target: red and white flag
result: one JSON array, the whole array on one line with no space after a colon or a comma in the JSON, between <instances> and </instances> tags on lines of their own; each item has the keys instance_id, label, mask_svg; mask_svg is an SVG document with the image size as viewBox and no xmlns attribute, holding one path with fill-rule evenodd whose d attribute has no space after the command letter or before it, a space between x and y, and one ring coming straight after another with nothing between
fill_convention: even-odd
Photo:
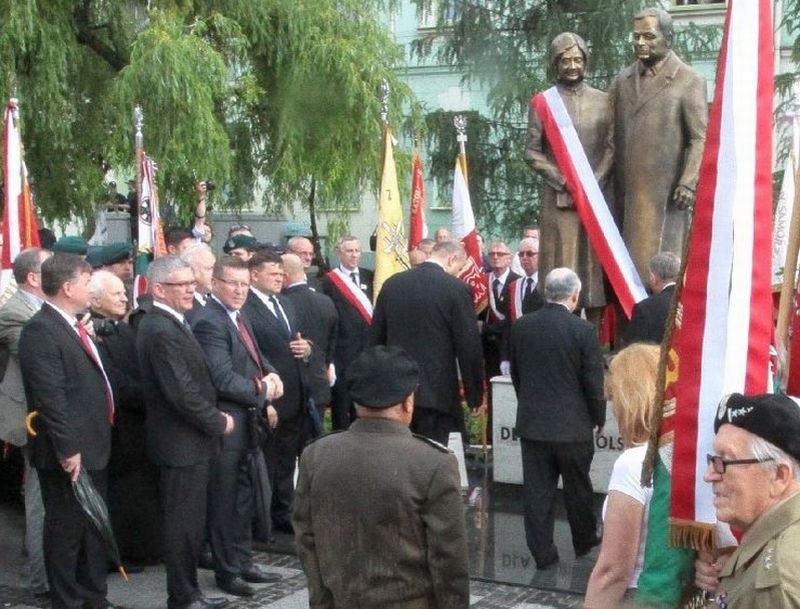
<instances>
[{"instance_id":1,"label":"red and white flag","mask_svg":"<svg viewBox=\"0 0 800 609\"><path fill-rule=\"evenodd\" d=\"M2 261L2 275L0 275L0 293L4 294L11 281L12 275L11 270L14 259L24 249L40 245L38 227L27 177L27 172L23 158L22 144L19 126L19 113L17 100L12 98L7 104L4 115L3 154L4 198Z\"/></svg>"},{"instance_id":2,"label":"red and white flag","mask_svg":"<svg viewBox=\"0 0 800 609\"><path fill-rule=\"evenodd\" d=\"M603 195L571 119L556 86L534 96L530 103L541 121L550 146L589 239L627 317L631 317L635 303L647 297L646 291Z\"/></svg>"},{"instance_id":3,"label":"red and white flag","mask_svg":"<svg viewBox=\"0 0 800 609\"><path fill-rule=\"evenodd\" d=\"M772 5L771 0L729 0L722 47L718 64L717 81L698 184L694 219L689 241L686 270L673 333L668 352L667 384L663 403L674 406L676 415L663 419L661 438L674 431L670 525L670 537L682 545L705 545L713 534L715 516L711 486L703 481L707 453L712 453L713 423L721 397L730 393L758 394L771 390L769 375L769 352L772 328L771 271L772 172L772 116L774 85Z\"/></svg>"},{"instance_id":4,"label":"red and white flag","mask_svg":"<svg viewBox=\"0 0 800 609\"><path fill-rule=\"evenodd\" d=\"M423 179L422 165L418 151L415 150L412 163L412 181L409 230L408 247L408 252L416 248L420 241L428 236L428 229L425 214L424 177Z\"/></svg>"},{"instance_id":5,"label":"red and white flag","mask_svg":"<svg viewBox=\"0 0 800 609\"><path fill-rule=\"evenodd\" d=\"M453 235L463 243L467 254L467 261L458 278L469 284L472 291L474 308L477 312L484 309L488 302L488 290L482 266L482 254L478 241L475 220L471 202L466 174L466 158L463 154L457 158L454 174L452 212L452 223Z\"/></svg>"}]
</instances>

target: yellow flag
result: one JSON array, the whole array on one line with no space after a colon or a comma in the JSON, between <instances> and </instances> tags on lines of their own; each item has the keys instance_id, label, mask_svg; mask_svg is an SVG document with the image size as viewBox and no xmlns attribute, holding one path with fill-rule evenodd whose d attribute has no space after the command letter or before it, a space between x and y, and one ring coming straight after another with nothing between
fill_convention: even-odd
<instances>
[{"instance_id":1,"label":"yellow flag","mask_svg":"<svg viewBox=\"0 0 800 609\"><path fill-rule=\"evenodd\" d=\"M374 296L376 300L384 282L395 273L408 269L409 265L401 202L398 187L392 146L393 139L391 131L388 125L384 127L383 140L383 167L378 208L378 220L376 246L374 284Z\"/></svg>"}]
</instances>

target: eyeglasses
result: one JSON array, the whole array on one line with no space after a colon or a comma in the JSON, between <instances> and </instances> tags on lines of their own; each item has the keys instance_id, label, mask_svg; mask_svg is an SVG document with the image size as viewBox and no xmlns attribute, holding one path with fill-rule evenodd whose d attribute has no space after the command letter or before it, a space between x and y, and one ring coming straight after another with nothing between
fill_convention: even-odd
<instances>
[{"instance_id":1,"label":"eyeglasses","mask_svg":"<svg viewBox=\"0 0 800 609\"><path fill-rule=\"evenodd\" d=\"M707 464L711 465L715 473L720 474L725 474L728 466L735 465L743 465L760 463L774 461L774 458L758 459L754 458L748 459L730 460L726 460L719 456L708 454L706 456Z\"/></svg>"},{"instance_id":2,"label":"eyeglasses","mask_svg":"<svg viewBox=\"0 0 800 609\"><path fill-rule=\"evenodd\" d=\"M525 251L521 251L518 253L519 257L533 257L538 256L539 252Z\"/></svg>"},{"instance_id":3,"label":"eyeglasses","mask_svg":"<svg viewBox=\"0 0 800 609\"><path fill-rule=\"evenodd\" d=\"M491 256L497 256L502 257L509 256L510 254L510 252L489 252L488 255Z\"/></svg>"},{"instance_id":4,"label":"eyeglasses","mask_svg":"<svg viewBox=\"0 0 800 609\"><path fill-rule=\"evenodd\" d=\"M219 277L214 277L214 279L221 282L234 288L239 288L245 290L249 289L251 283L247 282L242 282L231 280L226 279Z\"/></svg>"},{"instance_id":5,"label":"eyeglasses","mask_svg":"<svg viewBox=\"0 0 800 609\"><path fill-rule=\"evenodd\" d=\"M161 285L194 289L197 285L197 281L191 280L193 281L173 282L159 282Z\"/></svg>"}]
</instances>

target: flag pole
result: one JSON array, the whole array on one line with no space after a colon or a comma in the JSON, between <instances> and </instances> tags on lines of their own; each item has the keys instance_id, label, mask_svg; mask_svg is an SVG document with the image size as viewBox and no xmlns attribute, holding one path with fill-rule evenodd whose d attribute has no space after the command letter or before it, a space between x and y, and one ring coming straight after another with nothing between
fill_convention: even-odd
<instances>
[{"instance_id":1,"label":"flag pole","mask_svg":"<svg viewBox=\"0 0 800 609\"><path fill-rule=\"evenodd\" d=\"M142 184L142 164L144 151L143 150L143 112L140 105L136 105L134 109L135 148L136 185L136 204L141 210ZM137 242L137 252L139 244ZM141 242L141 238L137 241Z\"/></svg>"},{"instance_id":2,"label":"flag pole","mask_svg":"<svg viewBox=\"0 0 800 609\"><path fill-rule=\"evenodd\" d=\"M466 150L466 144L467 140L466 129L467 121L464 115L459 114L454 116L453 123L457 133L457 139L459 150L458 161L465 181L468 186L468 174ZM483 454L485 460L488 450L488 395L485 380L484 385L483 403L481 408L482 412L480 416L480 436Z\"/></svg>"},{"instance_id":3,"label":"flag pole","mask_svg":"<svg viewBox=\"0 0 800 609\"><path fill-rule=\"evenodd\" d=\"M776 326L776 341L780 352L785 353L785 357L782 368L781 385L785 390L791 359L789 329L795 308L794 298L796 289L796 273L800 243L800 164L798 140L800 129L800 100L795 93L792 116L792 137L790 150L791 168L794 180L794 196L791 216L788 237ZM795 84L795 92L800 87Z\"/></svg>"}]
</instances>

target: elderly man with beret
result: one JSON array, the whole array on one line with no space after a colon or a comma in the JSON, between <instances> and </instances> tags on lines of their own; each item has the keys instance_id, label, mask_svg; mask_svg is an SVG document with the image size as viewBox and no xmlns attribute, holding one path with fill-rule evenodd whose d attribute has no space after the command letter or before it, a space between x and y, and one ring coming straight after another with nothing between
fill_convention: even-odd
<instances>
[{"instance_id":1,"label":"elderly man with beret","mask_svg":"<svg viewBox=\"0 0 800 609\"><path fill-rule=\"evenodd\" d=\"M725 560L714 561L712 555L701 553L696 563L698 586L713 590L717 574L720 582L715 590L717 606L729 609L760 607L800 607L800 495L800 407L793 399L783 395L768 394L752 396L732 394L721 402L715 425L714 455L708 455L708 465L704 479L712 484L717 518L743 533L739 547Z\"/></svg>"},{"instance_id":2,"label":"elderly man with beret","mask_svg":"<svg viewBox=\"0 0 800 609\"><path fill-rule=\"evenodd\" d=\"M467 609L469 602L466 532L456 459L448 449L426 438L412 434L408 428L414 408L414 394L419 382L419 366L402 348L380 346L367 349L349 365L345 379L359 416L346 431L322 437L308 446L301 457L293 519L298 553L308 580L310 606L316 608Z\"/></svg>"}]
</instances>

